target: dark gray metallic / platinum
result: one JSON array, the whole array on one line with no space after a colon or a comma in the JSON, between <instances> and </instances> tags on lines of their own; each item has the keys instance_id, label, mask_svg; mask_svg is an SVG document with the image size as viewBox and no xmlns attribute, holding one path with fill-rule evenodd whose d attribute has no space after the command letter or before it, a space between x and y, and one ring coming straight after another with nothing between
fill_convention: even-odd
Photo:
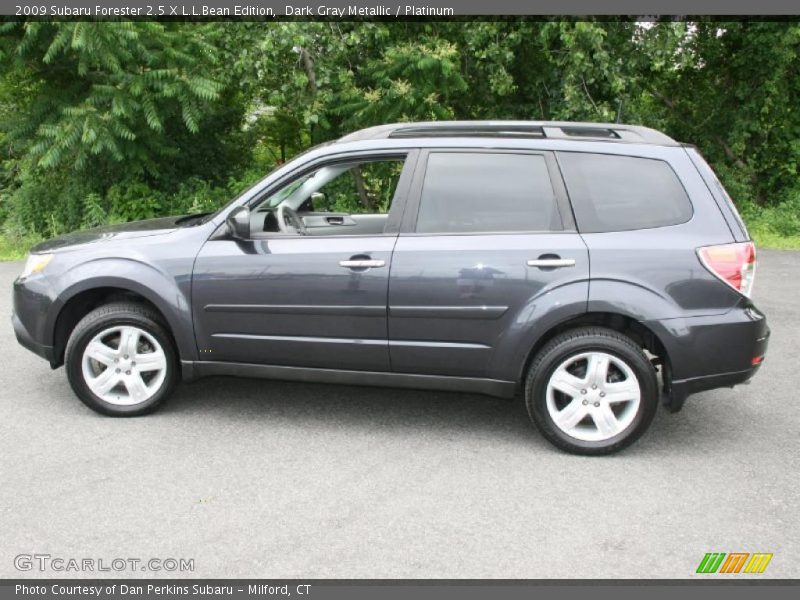
<instances>
[{"instance_id":1,"label":"dark gray metallic / platinum","mask_svg":"<svg viewBox=\"0 0 800 600\"><path fill-rule=\"evenodd\" d=\"M164 218L73 233L36 246L14 288L14 328L21 344L48 360L53 368L66 364L72 387L86 404L106 414L136 415L156 409L177 380L222 374L311 381L469 391L507 397L523 392L530 416L548 439L567 451L594 454L613 452L633 442L650 424L658 399L675 412L691 393L746 382L764 361L769 333L765 319L749 298L755 270L755 249L729 197L698 152L648 128L616 124L498 121L395 124L365 129L307 152L277 169L215 214ZM328 210L328 195L354 209L345 212Z\"/></svg>"}]
</instances>

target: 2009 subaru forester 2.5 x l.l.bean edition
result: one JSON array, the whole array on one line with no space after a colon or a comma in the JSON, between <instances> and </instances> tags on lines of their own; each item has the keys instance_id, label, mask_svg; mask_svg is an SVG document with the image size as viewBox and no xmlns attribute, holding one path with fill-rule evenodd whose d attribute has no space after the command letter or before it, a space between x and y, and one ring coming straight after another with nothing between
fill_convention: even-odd
<instances>
[{"instance_id":1,"label":"2009 subaru forester 2.5 x l.l.bean edition","mask_svg":"<svg viewBox=\"0 0 800 600\"><path fill-rule=\"evenodd\" d=\"M178 380L221 374L310 381L470 391L505 397L522 391L530 417L546 438L565 451L604 455L629 445L648 428L660 400L676 412L689 394L748 381L764 359L769 332L765 319L749 299L755 268L755 249L728 195L697 151L651 129L626 125L543 122L444 122L388 125L362 130L307 152L279 168L217 213L157 219L75 233L37 245L15 285L13 322L19 341L57 367L65 363L70 384L83 403L104 414L123 416L149 413L165 400Z\"/></svg>"}]
</instances>

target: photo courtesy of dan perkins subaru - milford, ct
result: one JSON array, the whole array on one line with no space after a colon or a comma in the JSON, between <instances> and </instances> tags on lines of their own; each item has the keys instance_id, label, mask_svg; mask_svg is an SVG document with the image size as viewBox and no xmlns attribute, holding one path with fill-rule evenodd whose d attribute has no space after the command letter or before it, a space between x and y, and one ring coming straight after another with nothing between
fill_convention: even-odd
<instances>
[{"instance_id":1,"label":"photo courtesy of dan perkins subaru - milford, ct","mask_svg":"<svg viewBox=\"0 0 800 600\"><path fill-rule=\"evenodd\" d=\"M660 402L676 413L690 394L749 381L764 360L769 334L765 317L750 300L755 272L755 248L729 196L697 150L650 128L617 124L515 121L450 122L388 124L361 130L312 149L281 166L216 213L162 218L77 232L36 245L14 287L14 328L19 342L57 367L63 365L76 396L94 410L112 416L143 415L161 406L179 380L218 375L445 390L524 398L528 414L544 437L563 450L583 454L609 454L630 445L648 429Z\"/></svg>"}]
</instances>

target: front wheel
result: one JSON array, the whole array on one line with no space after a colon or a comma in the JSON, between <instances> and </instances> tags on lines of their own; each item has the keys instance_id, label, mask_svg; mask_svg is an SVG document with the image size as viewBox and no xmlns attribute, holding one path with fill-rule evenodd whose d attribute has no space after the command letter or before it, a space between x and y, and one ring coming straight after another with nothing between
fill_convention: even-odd
<instances>
[{"instance_id":1,"label":"front wheel","mask_svg":"<svg viewBox=\"0 0 800 600\"><path fill-rule=\"evenodd\" d=\"M146 307L132 302L116 302L96 308L78 323L70 336L65 353L65 362L68 379L74 392L87 406L100 413L113 416L133 416L153 412L171 393L177 379L177 366L176 355L171 339L155 314Z\"/></svg>"},{"instance_id":2,"label":"front wheel","mask_svg":"<svg viewBox=\"0 0 800 600\"><path fill-rule=\"evenodd\" d=\"M572 453L594 455L615 453L633 443L647 430L655 414L658 403L658 389L655 370L641 349L629 338L615 331L598 327L587 327L566 332L553 339L537 354L529 370L525 387L525 399L529 416L544 436L557 447Z\"/></svg>"}]
</instances>

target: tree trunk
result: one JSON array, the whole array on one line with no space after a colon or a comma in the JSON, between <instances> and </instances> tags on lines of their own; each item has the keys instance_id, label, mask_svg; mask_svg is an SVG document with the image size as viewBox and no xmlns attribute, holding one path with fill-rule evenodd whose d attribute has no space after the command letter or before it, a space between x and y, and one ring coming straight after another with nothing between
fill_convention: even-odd
<instances>
[{"instance_id":1,"label":"tree trunk","mask_svg":"<svg viewBox=\"0 0 800 600\"><path fill-rule=\"evenodd\" d=\"M299 52L308 82L308 89L311 99L311 103L313 106L318 90L316 80L316 76L313 58L305 47L299 46ZM310 127L310 135L312 143L318 143L318 124L312 123Z\"/></svg>"},{"instance_id":2,"label":"tree trunk","mask_svg":"<svg viewBox=\"0 0 800 600\"><path fill-rule=\"evenodd\" d=\"M309 93L311 94L312 98L315 98L317 91L316 77L313 60L309 52L304 47L300 47L299 51L303 64L304 70L307 76Z\"/></svg>"},{"instance_id":3,"label":"tree trunk","mask_svg":"<svg viewBox=\"0 0 800 600\"><path fill-rule=\"evenodd\" d=\"M358 167L351 169L354 177L355 183L359 197L359 200L363 207L370 211L374 211L373 203L366 188L363 177Z\"/></svg>"}]
</instances>

